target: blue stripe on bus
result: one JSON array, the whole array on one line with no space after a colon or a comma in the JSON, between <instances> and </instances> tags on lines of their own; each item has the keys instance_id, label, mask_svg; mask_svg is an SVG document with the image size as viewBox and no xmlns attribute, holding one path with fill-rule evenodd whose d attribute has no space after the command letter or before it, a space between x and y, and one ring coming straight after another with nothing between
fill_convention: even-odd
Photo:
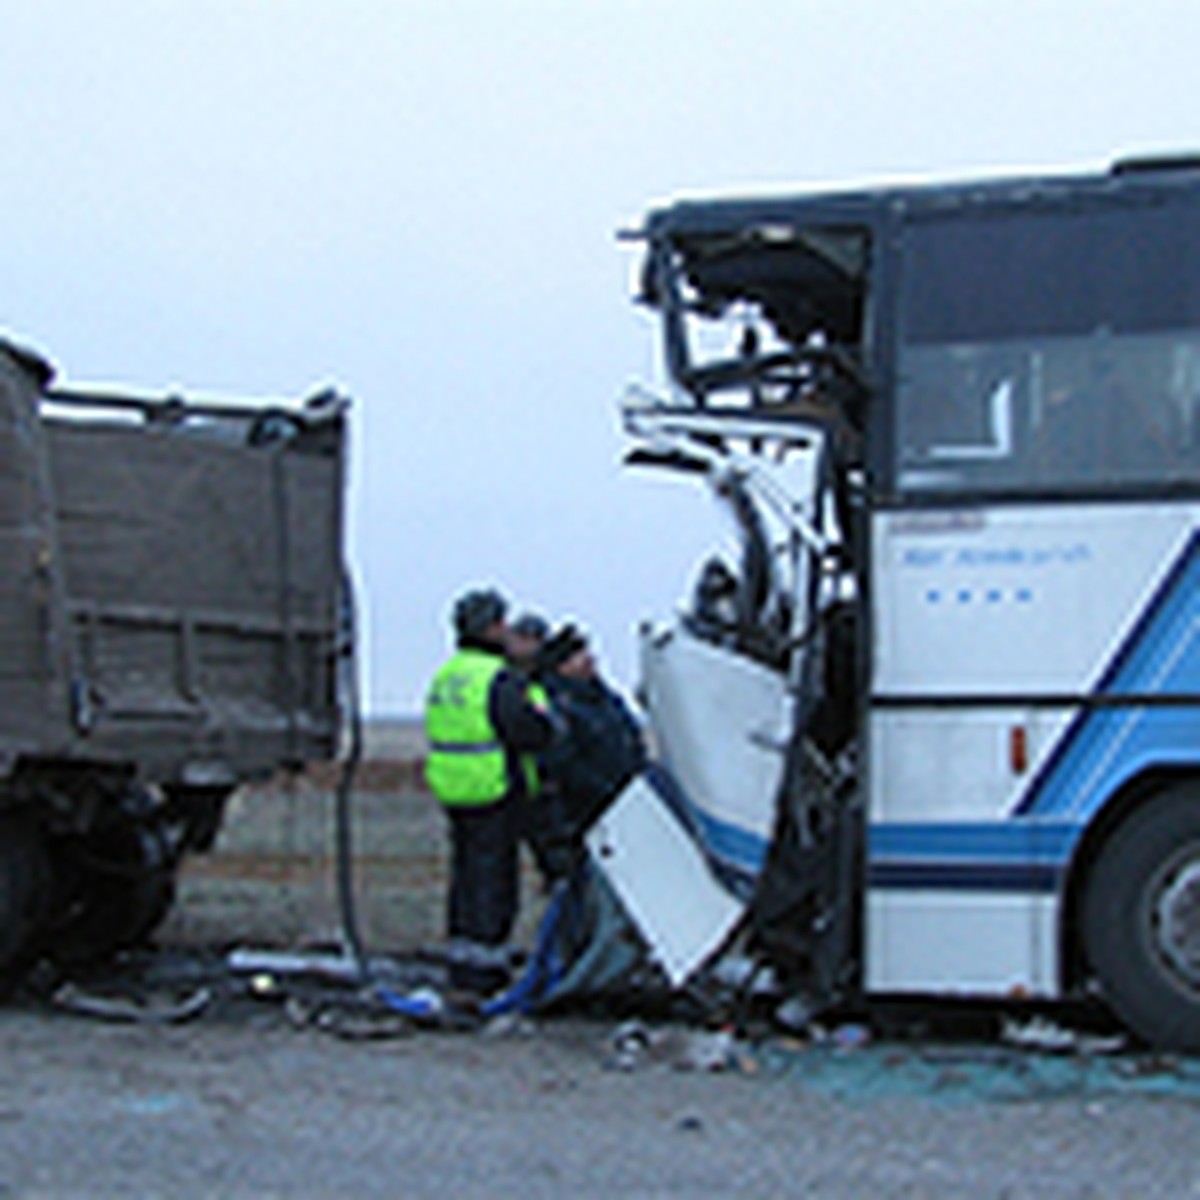
<instances>
[{"instance_id":1,"label":"blue stripe on bus","mask_svg":"<svg viewBox=\"0 0 1200 1200\"><path fill-rule=\"evenodd\" d=\"M872 860L889 858L992 861L1017 858L1061 863L1068 857L1079 831L1074 824L1003 820L990 822L937 822L885 823L873 825L869 833L869 853Z\"/></svg>"},{"instance_id":2,"label":"blue stripe on bus","mask_svg":"<svg viewBox=\"0 0 1200 1200\"><path fill-rule=\"evenodd\" d=\"M1196 707L1129 707L1084 709L1073 719L1058 746L1019 802L1014 814L1086 818L1125 782L1150 766L1200 764L1200 535L1193 534L1124 643L1119 647L1096 688L1097 694L1196 695Z\"/></svg>"},{"instance_id":3,"label":"blue stripe on bus","mask_svg":"<svg viewBox=\"0 0 1200 1200\"><path fill-rule=\"evenodd\" d=\"M742 895L752 888L765 860L768 847L767 840L755 833L716 817L693 801L666 767L659 763L650 763L645 770L646 779L702 852L715 874L735 894Z\"/></svg>"},{"instance_id":4,"label":"blue stripe on bus","mask_svg":"<svg viewBox=\"0 0 1200 1200\"><path fill-rule=\"evenodd\" d=\"M1060 885L1080 830L1074 824L1008 820L1000 822L887 823L873 826L868 833L868 884L873 888L1023 892L1054 892Z\"/></svg>"},{"instance_id":5,"label":"blue stripe on bus","mask_svg":"<svg viewBox=\"0 0 1200 1200\"><path fill-rule=\"evenodd\" d=\"M874 888L987 891L992 892L1053 892L1060 886L1081 828L1072 823L1010 820L998 822L891 823L873 826L868 835L868 882ZM678 821L688 831L716 874L734 894L747 896L765 860L769 841L757 834L717 818L690 799L667 769L656 763L647 768L646 777Z\"/></svg>"},{"instance_id":6,"label":"blue stripe on bus","mask_svg":"<svg viewBox=\"0 0 1200 1200\"><path fill-rule=\"evenodd\" d=\"M898 863L871 863L868 873L868 887L874 890L905 890L1007 893L1034 893L1053 894L1059 890L1063 873L1060 868L1043 864L1015 864Z\"/></svg>"}]
</instances>

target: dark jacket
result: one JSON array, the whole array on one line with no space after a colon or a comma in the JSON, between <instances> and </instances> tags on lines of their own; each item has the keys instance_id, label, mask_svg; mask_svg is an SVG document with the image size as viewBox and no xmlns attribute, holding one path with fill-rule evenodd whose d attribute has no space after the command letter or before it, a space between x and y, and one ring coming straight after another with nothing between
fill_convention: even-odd
<instances>
[{"instance_id":1,"label":"dark jacket","mask_svg":"<svg viewBox=\"0 0 1200 1200\"><path fill-rule=\"evenodd\" d=\"M528 698L528 682L524 675L507 665L494 678L488 696L488 715L506 751L510 793L522 796L526 790L526 774L521 765L521 756L540 753L550 745L555 728L550 718L532 705ZM464 637L459 639L459 648L475 648L499 656L503 655L502 649L483 640Z\"/></svg>"},{"instance_id":2,"label":"dark jacket","mask_svg":"<svg viewBox=\"0 0 1200 1200\"><path fill-rule=\"evenodd\" d=\"M550 674L543 681L556 715L565 729L542 755L543 768L561 794L567 822L577 832L589 825L643 766L646 756L640 728L623 699L599 679L585 680Z\"/></svg>"}]
</instances>

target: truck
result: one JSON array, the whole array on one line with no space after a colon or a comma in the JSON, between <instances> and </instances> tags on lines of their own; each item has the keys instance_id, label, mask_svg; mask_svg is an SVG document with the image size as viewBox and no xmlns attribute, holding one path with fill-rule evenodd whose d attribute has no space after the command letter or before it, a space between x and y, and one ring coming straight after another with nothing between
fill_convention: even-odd
<instances>
[{"instance_id":1,"label":"truck","mask_svg":"<svg viewBox=\"0 0 1200 1200\"><path fill-rule=\"evenodd\" d=\"M348 652L342 502L348 401L329 390L298 402L198 400L109 389L55 387L53 366L37 351L0 341L0 972L9 980L39 957L74 964L108 956L146 939L171 909L181 862L212 847L230 794L240 785L338 753L342 714L341 663Z\"/></svg>"},{"instance_id":2,"label":"truck","mask_svg":"<svg viewBox=\"0 0 1200 1200\"><path fill-rule=\"evenodd\" d=\"M1102 170L666 201L627 235L641 247L637 298L656 318L665 385L632 387L622 407L632 464L704 482L729 521L669 617L646 622L640 633L640 690L662 770L619 800L589 835L589 846L661 960L680 980L740 929L752 953L813 1016L873 997L1102 1004L1145 1043L1200 1050L1200 158L1126 159ZM692 846L670 886L646 838Z\"/></svg>"}]
</instances>

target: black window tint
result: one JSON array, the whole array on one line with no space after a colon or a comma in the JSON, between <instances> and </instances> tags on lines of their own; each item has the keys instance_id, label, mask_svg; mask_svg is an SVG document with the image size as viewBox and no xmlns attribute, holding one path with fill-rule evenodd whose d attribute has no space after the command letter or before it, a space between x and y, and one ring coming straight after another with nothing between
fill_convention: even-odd
<instances>
[{"instance_id":1,"label":"black window tint","mask_svg":"<svg viewBox=\"0 0 1200 1200\"><path fill-rule=\"evenodd\" d=\"M1200 207L1195 204L1138 203L1093 210L1074 208L962 214L912 225L905 243L904 338L909 343L976 341L1026 336L1082 335L1102 328L1117 333L1200 327Z\"/></svg>"},{"instance_id":2,"label":"black window tint","mask_svg":"<svg viewBox=\"0 0 1200 1200\"><path fill-rule=\"evenodd\" d=\"M1139 203L1117 207L962 212L913 224L905 244L896 421L896 479L903 490L1019 491L1084 490L1200 483L1200 211L1193 205Z\"/></svg>"}]
</instances>

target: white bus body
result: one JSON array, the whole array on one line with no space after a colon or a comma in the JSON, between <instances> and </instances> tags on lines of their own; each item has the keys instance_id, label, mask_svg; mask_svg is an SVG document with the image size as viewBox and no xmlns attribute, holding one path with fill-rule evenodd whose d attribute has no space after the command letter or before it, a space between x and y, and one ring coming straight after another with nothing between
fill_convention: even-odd
<instances>
[{"instance_id":1,"label":"white bus body","mask_svg":"<svg viewBox=\"0 0 1200 1200\"><path fill-rule=\"evenodd\" d=\"M853 992L1048 999L1097 993L1146 1041L1200 1048L1200 166L1123 167L1104 175L777 199L679 202L648 216L643 298L660 316L670 395L625 410L636 460L702 474L741 530L739 553L709 559L682 613L643 632L642 688L664 772L661 789L698 837L711 869L747 906L753 943L820 1008Z\"/></svg>"}]
</instances>

